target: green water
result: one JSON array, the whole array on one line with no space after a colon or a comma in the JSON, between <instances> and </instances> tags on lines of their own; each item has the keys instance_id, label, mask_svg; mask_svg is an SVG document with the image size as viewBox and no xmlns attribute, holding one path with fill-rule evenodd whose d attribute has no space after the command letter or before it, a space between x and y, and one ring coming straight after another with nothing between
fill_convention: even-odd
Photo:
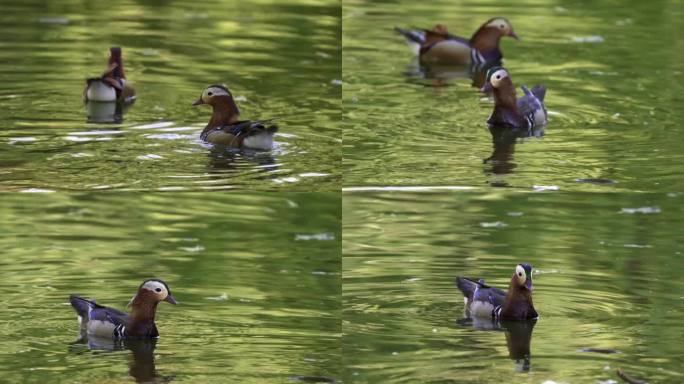
<instances>
[{"instance_id":1,"label":"green water","mask_svg":"<svg viewBox=\"0 0 684 384\"><path fill-rule=\"evenodd\" d=\"M337 191L341 180L340 111L340 9L337 1L238 2L234 1L174 1L172 6L162 1L133 1L101 2L20 0L3 2L0 17L0 83L0 100L0 190L99 190L104 189L145 190L210 190L217 189ZM212 150L199 140L199 134L209 120L211 109L191 107L207 85L226 83L238 99L243 118L261 119L276 118L280 127L273 152L247 153ZM86 111L81 100L86 78L99 75L105 68L110 45L122 45L127 78L137 91L137 101L124 115L122 124L86 124Z\"/></svg>"},{"instance_id":2,"label":"green water","mask_svg":"<svg viewBox=\"0 0 684 384\"><path fill-rule=\"evenodd\" d=\"M345 383L542 383L548 380L558 383L607 383L618 379L614 371L620 366L634 377L647 378L650 383L677 383L683 380L684 349L681 344L684 285L680 276L684 263L684 244L679 240L683 221L682 208L684 195L558 194L554 193L518 194L495 191L485 194L463 193L443 194L421 193L347 193L344 198L343 281L343 336ZM506 288L517 262L530 262L534 268L534 304L540 316L532 331L528 349L529 371L521 371L510 355L517 348L508 348L505 331L485 330L463 324L463 297L453 282L457 275L486 279L489 285ZM618 353L581 352L587 348L604 349ZM640 213L635 208L654 213Z\"/></svg>"},{"instance_id":3,"label":"green water","mask_svg":"<svg viewBox=\"0 0 684 384\"><path fill-rule=\"evenodd\" d=\"M343 4L343 37L344 183L346 187L419 186L463 186L477 188L500 186L528 190L536 185L553 186L572 191L671 191L684 189L680 169L684 147L680 141L684 87L684 53L680 31L683 26L684 7L677 1L603 3L580 1L482 1L463 3L448 1L418 2L414 1L372 2L349 0ZM482 98L467 78L445 82L406 76L412 56L402 38L391 30L394 26L430 28L438 22L448 25L452 33L469 36L488 18L499 15L508 17L521 41L505 38L501 42L505 63L516 86L544 83L548 89L546 103L550 112L549 123L543 138L521 140L506 150L497 163L482 164L493 152L492 138L484 124L492 109L492 102ZM609 183L586 183L581 179L598 179ZM603 42L577 42L587 39L603 38Z\"/></svg>"},{"instance_id":4,"label":"green water","mask_svg":"<svg viewBox=\"0 0 684 384\"><path fill-rule=\"evenodd\" d=\"M210 202L200 194L171 194L143 195L136 194L4 195L0 201L0 245L4 251L0 264L1 320L0 382L17 383L147 382L166 378L181 383L282 383L301 376L336 377L340 376L340 196L334 193L213 196ZM151 356L137 349L112 352L79 344L72 345L79 333L76 316L67 300L71 292L98 299L99 303L123 309L143 279L155 276L166 280L180 305L159 304L157 318L160 337Z\"/></svg>"},{"instance_id":5,"label":"green water","mask_svg":"<svg viewBox=\"0 0 684 384\"><path fill-rule=\"evenodd\" d=\"M0 383L443 383L618 384L617 368L651 383L684 383L682 240L684 195L682 126L684 93L683 6L682 1L628 2L553 1L265 0L165 1L161 0L83 1L7 0L0 4L0 327ZM542 135L505 142L491 136L485 122L494 104L474 87L464 68L422 68L393 27L448 25L450 33L467 37L492 16L507 16L521 40L501 39L506 65L516 86L546 84L549 122ZM115 342L92 338L82 340L68 294L77 293L122 310L141 282L151 276L166 280L180 305L158 305L159 340ZM483 278L492 286L505 288L517 263L533 264L534 304L541 317L535 322L499 323L465 318L455 276ZM276 119L279 128L272 151L228 150L201 142L198 136L212 115L209 108L191 106L207 85L228 84L245 119ZM121 46L128 80L137 91L136 103L123 111L119 122L95 122L81 99L85 80L104 71L110 46Z\"/></svg>"}]
</instances>

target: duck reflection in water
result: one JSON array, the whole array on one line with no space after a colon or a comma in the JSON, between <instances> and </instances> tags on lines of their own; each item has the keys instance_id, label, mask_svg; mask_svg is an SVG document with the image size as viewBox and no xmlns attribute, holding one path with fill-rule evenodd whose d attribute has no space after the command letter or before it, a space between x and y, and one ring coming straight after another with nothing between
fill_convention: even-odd
<instances>
[{"instance_id":1,"label":"duck reflection in water","mask_svg":"<svg viewBox=\"0 0 684 384\"><path fill-rule=\"evenodd\" d=\"M539 138L543 137L545 128L541 127L534 129L520 129L505 127L490 127L489 129L492 136L492 144L493 148L491 156L483 160L483 163L487 165L484 172L494 174L508 174L513 172L517 165L514 161L515 144L523 139L532 137Z\"/></svg>"},{"instance_id":2,"label":"duck reflection in water","mask_svg":"<svg viewBox=\"0 0 684 384\"><path fill-rule=\"evenodd\" d=\"M472 318L464 318L457 321L458 325L470 327L478 330L493 331L504 331L506 342L510 358L514 361L516 371L523 372L529 371L531 367L531 355L530 350L531 344L532 332L537 320L536 319L528 320L508 321L474 317Z\"/></svg>"},{"instance_id":3,"label":"duck reflection in water","mask_svg":"<svg viewBox=\"0 0 684 384\"><path fill-rule=\"evenodd\" d=\"M253 164L253 167L258 168L264 172L269 172L278 169L279 165L276 159L270 152L264 151L254 150L247 148L238 149L234 148L229 148L219 145L212 145L208 153L209 159L208 167L212 170L225 171L236 171L244 169L245 165L239 163L244 162Z\"/></svg>"},{"instance_id":4,"label":"duck reflection in water","mask_svg":"<svg viewBox=\"0 0 684 384\"><path fill-rule=\"evenodd\" d=\"M168 383L174 380L175 376L164 376L157 373L155 362L154 352L156 348L157 339L128 339L115 341L107 338L101 338L83 334L72 344L70 349L75 352L80 351L82 346L86 346L90 351L117 351L130 350L132 353L129 363L129 373L136 383Z\"/></svg>"}]
</instances>

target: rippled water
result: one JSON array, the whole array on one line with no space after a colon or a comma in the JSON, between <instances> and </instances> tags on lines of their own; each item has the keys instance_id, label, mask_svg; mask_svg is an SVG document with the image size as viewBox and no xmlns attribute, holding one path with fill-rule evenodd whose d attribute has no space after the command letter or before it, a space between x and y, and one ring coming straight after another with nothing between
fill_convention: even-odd
<instances>
[{"instance_id":1,"label":"rippled water","mask_svg":"<svg viewBox=\"0 0 684 384\"><path fill-rule=\"evenodd\" d=\"M681 130L684 59L680 36L684 9L679 2L644 3L636 1L622 2L620 8L608 3L519 1L513 2L472 2L461 4L445 0L426 2L399 0L388 3L350 0L343 4L343 102L345 127L344 144L345 186L461 186L478 187L499 186L526 189L539 185L574 191L670 191L684 188L679 165L682 160ZM495 152L485 123L493 104L481 96L466 78L444 81L405 75L414 70L411 54L402 38L391 30L396 26L431 27L439 22L448 25L452 33L469 36L486 20L497 15L508 17L521 40L501 39L506 64L516 85L545 84L548 89L546 103L550 113L549 124L542 139L525 139L498 152L497 162L482 163Z\"/></svg>"},{"instance_id":2,"label":"rippled water","mask_svg":"<svg viewBox=\"0 0 684 384\"><path fill-rule=\"evenodd\" d=\"M125 189L130 190L192 190L221 189L337 191L340 181L340 131L341 64L339 3L334 1L299 1L259 2L205 1L143 2L128 0L115 3L68 1L51 2L24 0L3 2L0 32L3 41L0 56L0 160L0 190L22 190L34 188L53 190ZM211 114L210 109L190 107L206 86L217 83L227 83L237 98L244 118L261 119L276 118L280 127L274 151L264 153L216 151L198 139ZM85 79L99 74L105 69L109 46L122 45L127 77L137 91L138 101L125 112L123 124L86 123L86 111L81 99Z\"/></svg>"},{"instance_id":3,"label":"rippled water","mask_svg":"<svg viewBox=\"0 0 684 384\"><path fill-rule=\"evenodd\" d=\"M684 350L681 343L684 288L680 273L684 265L684 245L680 241L683 194L630 195L566 193L515 194L496 191L488 193L347 193L344 199L343 281L345 382L366 383L494 383L503 382L528 383L613 383L620 381L615 372L619 366L633 376L653 382L681 382L683 378ZM541 316L532 329L491 330L492 324L463 324L463 297L455 286L454 277L460 275L484 279L491 285L506 288L517 262L530 262L534 268L534 305ZM519 357L528 337L529 371L524 371Z\"/></svg>"},{"instance_id":4,"label":"rippled water","mask_svg":"<svg viewBox=\"0 0 684 384\"><path fill-rule=\"evenodd\" d=\"M0 355L0 381L4 383L158 382L199 383L279 383L316 378L340 378L340 194L314 193L213 196L210 201L200 194L171 193L151 195L129 194L88 194L4 195L0 201L0 242L3 252L0 262L0 337L4 342ZM180 305L159 304L156 321L161 336L155 346L144 343L117 346L98 340L90 340L90 345L74 343L79 333L75 315L67 300L71 292L98 299L99 303L123 309L142 280L154 276L165 279Z\"/></svg>"}]
</instances>

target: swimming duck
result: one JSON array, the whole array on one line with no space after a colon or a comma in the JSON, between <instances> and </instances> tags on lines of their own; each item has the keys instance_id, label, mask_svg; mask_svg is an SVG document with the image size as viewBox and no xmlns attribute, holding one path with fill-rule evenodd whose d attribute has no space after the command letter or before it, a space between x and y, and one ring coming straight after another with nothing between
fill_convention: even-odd
<instances>
[{"instance_id":1,"label":"swimming duck","mask_svg":"<svg viewBox=\"0 0 684 384\"><path fill-rule=\"evenodd\" d=\"M275 124L267 125L268 121L239 120L240 111L231 93L227 87L222 85L211 85L205 89L199 99L194 102L193 106L208 104L212 106L213 112L211 119L200 135L201 139L208 142L232 147L265 150L270 150L273 146L273 137L278 128Z\"/></svg>"},{"instance_id":2,"label":"swimming duck","mask_svg":"<svg viewBox=\"0 0 684 384\"><path fill-rule=\"evenodd\" d=\"M527 320L537 318L538 314L534 308L531 295L533 289L532 280L532 268L530 264L518 264L510 282L508 292L488 286L483 279L476 281L461 277L457 277L456 282L459 289L463 294L466 307L466 313L474 317L486 317L504 320Z\"/></svg>"},{"instance_id":3,"label":"swimming duck","mask_svg":"<svg viewBox=\"0 0 684 384\"><path fill-rule=\"evenodd\" d=\"M77 313L82 332L93 336L112 339L147 338L155 338L159 336L155 323L155 316L157 304L162 301L173 304L177 304L169 289L168 285L163 281L158 279L148 279L140 285L136 294L129 303L133 310L128 314L112 308L99 305L93 300L88 300L76 295L70 295L70 303Z\"/></svg>"},{"instance_id":4,"label":"swimming duck","mask_svg":"<svg viewBox=\"0 0 684 384\"><path fill-rule=\"evenodd\" d=\"M508 128L534 130L547 124L547 111L544 104L544 99L546 91L544 85L536 85L531 91L523 85L521 88L524 94L522 98L517 98L515 88L507 70L501 67L493 67L488 70L486 78L486 82L482 90L484 92L491 92L494 97L494 109L487 121L489 128Z\"/></svg>"},{"instance_id":5,"label":"swimming duck","mask_svg":"<svg viewBox=\"0 0 684 384\"><path fill-rule=\"evenodd\" d=\"M110 56L107 69L100 77L90 78L86 80L86 85L83 96L85 102L91 101L106 102L119 102L130 103L135 100L135 90L126 82L122 58L121 47L110 47Z\"/></svg>"},{"instance_id":6,"label":"swimming duck","mask_svg":"<svg viewBox=\"0 0 684 384\"><path fill-rule=\"evenodd\" d=\"M474 33L470 39L449 34L447 27L442 24L437 24L433 29L413 30L406 30L395 26L395 30L404 36L409 44L418 55L422 63L438 63L456 65L463 65L470 64L473 69L482 69L494 63L499 63L504 56L499 47L500 38L506 36L519 39L513 30L511 23L505 17L495 17L487 21Z\"/></svg>"}]
</instances>

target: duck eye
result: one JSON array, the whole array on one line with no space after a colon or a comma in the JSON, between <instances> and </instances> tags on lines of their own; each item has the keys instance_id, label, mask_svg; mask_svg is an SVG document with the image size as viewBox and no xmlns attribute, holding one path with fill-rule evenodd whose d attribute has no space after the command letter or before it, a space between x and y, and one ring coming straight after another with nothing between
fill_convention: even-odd
<instances>
[{"instance_id":1,"label":"duck eye","mask_svg":"<svg viewBox=\"0 0 684 384\"><path fill-rule=\"evenodd\" d=\"M522 273L520 272L519 271L518 276L522 277Z\"/></svg>"},{"instance_id":2,"label":"duck eye","mask_svg":"<svg viewBox=\"0 0 684 384\"><path fill-rule=\"evenodd\" d=\"M208 92L208 94L206 95L211 96L214 94L211 92L212 91Z\"/></svg>"},{"instance_id":3,"label":"duck eye","mask_svg":"<svg viewBox=\"0 0 684 384\"><path fill-rule=\"evenodd\" d=\"M161 288L156 288L155 291L157 292L161 292Z\"/></svg>"},{"instance_id":4,"label":"duck eye","mask_svg":"<svg viewBox=\"0 0 684 384\"><path fill-rule=\"evenodd\" d=\"M504 29L505 27L504 23L503 25L502 23L500 26L501 29Z\"/></svg>"},{"instance_id":5,"label":"duck eye","mask_svg":"<svg viewBox=\"0 0 684 384\"><path fill-rule=\"evenodd\" d=\"M498 74L496 77L497 80L500 80L501 78L500 74L499 76Z\"/></svg>"}]
</instances>

